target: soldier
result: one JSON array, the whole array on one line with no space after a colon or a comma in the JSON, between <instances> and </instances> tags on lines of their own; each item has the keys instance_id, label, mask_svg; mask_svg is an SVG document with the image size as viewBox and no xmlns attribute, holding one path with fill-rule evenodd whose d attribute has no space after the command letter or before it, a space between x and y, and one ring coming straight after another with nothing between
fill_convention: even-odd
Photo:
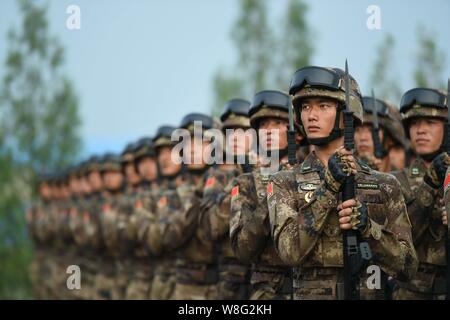
<instances>
[{"instance_id":1,"label":"soldier","mask_svg":"<svg viewBox=\"0 0 450 320\"><path fill-rule=\"evenodd\" d=\"M100 217L101 228L106 250L102 256L99 273L96 280L97 299L116 299L122 296L115 280L116 276L116 260L119 254L118 245L117 219L119 202L124 190L124 178L122 172L121 161L120 156L109 153L103 157L100 171L105 189Z\"/></svg>"},{"instance_id":2,"label":"soldier","mask_svg":"<svg viewBox=\"0 0 450 320\"><path fill-rule=\"evenodd\" d=\"M244 263L251 263L250 296L251 300L264 299L286 300L291 298L292 290L291 268L287 267L278 256L273 245L270 234L269 215L266 196L267 185L270 175L265 165L259 165L253 172L240 175L234 183L231 194L231 208L230 231L231 246L237 258ZM260 150L265 150L268 154L273 155L278 152L280 165L279 170L287 169L288 142L287 138L288 124L288 113L291 106L291 98L281 91L265 90L256 94L253 98L249 113L251 127L258 131L258 141Z\"/></svg>"},{"instance_id":3,"label":"soldier","mask_svg":"<svg viewBox=\"0 0 450 320\"><path fill-rule=\"evenodd\" d=\"M180 127L187 130L190 134L183 137L189 141L182 150L183 154L183 161L186 165L182 183L177 187L176 194L171 201L178 202L175 208L171 208L169 216L166 221L163 217L160 222L164 224L160 227L163 250L167 252L176 250L177 257L176 264L176 281L173 298L177 300L187 299L192 300L210 299L214 297L218 275L217 265L215 263L215 254L213 244L205 239L204 232L199 226L198 221L200 212L199 208L201 193L203 189L204 175L208 167L207 163L212 151L208 142L204 140L210 138L205 130L217 128L212 118L206 115L194 113L184 117ZM201 122L203 130L196 127L196 122ZM194 135L195 131L202 135Z\"/></svg>"},{"instance_id":4,"label":"soldier","mask_svg":"<svg viewBox=\"0 0 450 320\"><path fill-rule=\"evenodd\" d=\"M38 299L49 299L51 296L46 285L46 281L49 275L49 271L46 266L48 246L44 226L44 220L49 208L51 199L51 190L48 183L50 178L50 174L40 174L37 180L37 186L38 198L36 201L27 212L26 219L29 233L33 241L34 248L33 256L33 260L30 267L31 281L32 281L34 296Z\"/></svg>"},{"instance_id":5,"label":"soldier","mask_svg":"<svg viewBox=\"0 0 450 320\"><path fill-rule=\"evenodd\" d=\"M250 123L248 113L250 102L242 99L232 99L226 103L224 112L221 117L223 131L226 135L224 156L233 155L231 163L226 162L209 169L203 191L202 201L200 207L201 213L199 217L200 221L200 228L205 230L206 239L213 242L216 247L219 267L219 280L217 286L217 299L234 300L248 299L249 268L236 258L230 244L229 232L230 208L232 180L244 172L252 171L248 156L253 136L244 130L250 129ZM232 134L227 134L229 128ZM245 161L238 164L238 160Z\"/></svg>"},{"instance_id":6,"label":"soldier","mask_svg":"<svg viewBox=\"0 0 450 320\"><path fill-rule=\"evenodd\" d=\"M406 150L409 148L409 143L405 135L401 122L401 117L397 108L388 102L370 97L363 97L364 119L364 123L355 127L355 140L356 152L359 159L366 161L369 166L374 169L383 172L387 172L402 169L405 163ZM372 136L374 128L374 123L373 108L377 109L377 114L379 129L379 137L380 144L376 153Z\"/></svg>"},{"instance_id":7,"label":"soldier","mask_svg":"<svg viewBox=\"0 0 450 320\"><path fill-rule=\"evenodd\" d=\"M74 239L77 246L77 257L76 261L82 273L82 285L81 290L74 290L75 297L81 299L90 299L95 298L94 289L94 276L97 268L93 263L95 249L92 242L92 224L95 223L94 219L93 208L99 205L94 203L98 201L97 197L99 190L99 185L91 183L90 177L93 171L98 169L98 165L99 159L94 156L84 162L79 174L79 178L82 194L73 205L72 211L70 215L70 224ZM100 232L97 225L94 232Z\"/></svg>"},{"instance_id":8,"label":"soldier","mask_svg":"<svg viewBox=\"0 0 450 320\"><path fill-rule=\"evenodd\" d=\"M171 140L172 134L176 129L171 126L161 126L157 131L156 135L153 140L154 146L157 156L157 163L160 175L158 180L159 184L158 192L154 196L155 205L149 210L145 210L143 205L138 206L139 220L139 239L145 244L149 251L154 262L154 275L151 288L151 299L158 300L166 300L172 298L175 285L175 263L176 259L175 252L171 250L163 250L161 234L173 209L180 209L181 204L175 190L180 183L181 163L176 161L178 159L171 154L176 142Z\"/></svg>"},{"instance_id":9,"label":"soldier","mask_svg":"<svg viewBox=\"0 0 450 320\"><path fill-rule=\"evenodd\" d=\"M91 188L91 194L89 200L84 209L83 216L82 232L86 238L86 245L83 251L80 255L80 259L82 274L82 287L81 291L83 299L98 299L96 287L96 276L101 269L101 260L105 250L100 221L102 209L104 187L101 175L102 159L97 156L92 156L88 161L86 168L86 173L87 179Z\"/></svg>"},{"instance_id":10,"label":"soldier","mask_svg":"<svg viewBox=\"0 0 450 320\"><path fill-rule=\"evenodd\" d=\"M139 183L136 178L135 192L132 198L131 209L131 214L124 228L124 235L128 240L133 256L133 263L131 270L131 280L126 293L126 299L150 299L151 291L151 286L154 270L154 262L149 256L149 254L139 236L140 220L141 216L154 211L154 195L158 187L156 182L157 174L156 156L152 139L147 137L141 139L135 144L133 152L133 165L139 178ZM127 164L130 168L131 163Z\"/></svg>"},{"instance_id":11,"label":"soldier","mask_svg":"<svg viewBox=\"0 0 450 320\"><path fill-rule=\"evenodd\" d=\"M301 128L314 148L301 165L295 166L292 170L280 172L273 176L268 187L268 202L273 241L280 257L284 262L294 267L294 299L332 299L341 298L344 277L343 260L343 240L342 231L352 229L358 232L360 241L368 241L373 257L370 263L379 267L385 274L408 278L416 271L417 259L412 242L410 224L398 181L391 175L374 171L354 158L349 150L343 149L343 111L345 103L345 82L344 72L338 68L305 67L296 72L291 82L290 89L296 116ZM363 110L361 96L357 82L350 76L349 87L350 103L349 108L353 113L354 122L363 122ZM340 194L348 174L355 174L356 198L341 202ZM380 289L376 286L371 290L363 284L367 281L361 281L361 298L383 298L384 280ZM360 270L364 279L366 270Z\"/></svg>"},{"instance_id":12,"label":"soldier","mask_svg":"<svg viewBox=\"0 0 450 320\"><path fill-rule=\"evenodd\" d=\"M48 282L52 288L54 297L58 299L69 299L73 298L73 293L67 288L67 275L66 271L68 266L74 263L75 251L73 235L70 228L69 219L69 211L73 204L71 198L63 199L62 189L59 182L60 174L55 174L52 180L52 195L53 199L50 211L51 219L48 224L48 229L51 235L52 249L52 256L48 260L52 274ZM77 201L77 206L82 195L82 191L79 176L82 166L80 164L72 167L69 174L69 179L71 186L71 197Z\"/></svg>"},{"instance_id":13,"label":"soldier","mask_svg":"<svg viewBox=\"0 0 450 320\"><path fill-rule=\"evenodd\" d=\"M397 280L398 287L392 296L396 299L444 299L446 291L445 233L447 229L443 223L445 218L442 188L447 168L450 163L450 158L443 150L444 126L447 119L448 110L446 106L446 96L437 90L425 88L416 88L408 91L402 96L400 112L403 116L403 125L411 141L411 147L417 157L413 163L406 169L393 173L400 182L402 192L405 198L412 227L413 238L419 261L419 267L417 273L408 281Z\"/></svg>"}]
</instances>

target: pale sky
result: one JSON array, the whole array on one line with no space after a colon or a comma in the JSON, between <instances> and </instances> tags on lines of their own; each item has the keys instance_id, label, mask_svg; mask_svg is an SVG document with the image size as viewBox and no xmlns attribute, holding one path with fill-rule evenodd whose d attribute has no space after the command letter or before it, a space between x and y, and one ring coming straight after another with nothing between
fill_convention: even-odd
<instances>
[{"instance_id":1,"label":"pale sky","mask_svg":"<svg viewBox=\"0 0 450 320\"><path fill-rule=\"evenodd\" d=\"M81 132L84 143L83 156L108 151L121 151L126 143L145 135L152 135L160 124L178 124L187 112L209 112L212 101L212 76L218 68L234 65L237 56L230 38L230 31L239 11L239 0L212 1L208 0L114 0L50 0L48 15L51 33L57 36L65 48L67 73L73 81L80 98L80 113L83 124ZM438 46L446 51L446 74L450 77L450 51L449 32L450 1L441 0L427 1L348 0L344 1L321 0L307 2L310 8L308 19L314 33L313 37L315 52L312 61L314 65L343 67L345 57L349 59L351 73L359 82L364 94L368 89L368 80L375 57L375 49L388 31L396 38L395 62L394 71L403 89L409 89L413 84L412 76L416 46L415 32L419 22L435 32ZM0 0L0 63L4 63L6 51L6 31L19 21L16 0ZM70 31L66 28L67 8L71 3L81 8L81 30ZM370 30L366 27L367 7L373 4L381 8L381 30ZM276 26L288 0L267 0L270 8L270 23ZM3 71L0 66L0 77Z\"/></svg>"}]
</instances>

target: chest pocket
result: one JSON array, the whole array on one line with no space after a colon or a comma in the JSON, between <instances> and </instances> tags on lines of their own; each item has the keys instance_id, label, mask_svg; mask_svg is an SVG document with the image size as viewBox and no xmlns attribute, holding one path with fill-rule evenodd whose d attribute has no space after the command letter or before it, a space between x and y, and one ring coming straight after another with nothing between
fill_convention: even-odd
<instances>
[{"instance_id":1,"label":"chest pocket","mask_svg":"<svg viewBox=\"0 0 450 320\"><path fill-rule=\"evenodd\" d=\"M380 190L375 190L357 189L357 194L359 201L365 203L368 209L368 214L371 219L377 223L382 226L386 226L387 222L387 216L388 212L386 212L386 201L387 201Z\"/></svg>"}]
</instances>

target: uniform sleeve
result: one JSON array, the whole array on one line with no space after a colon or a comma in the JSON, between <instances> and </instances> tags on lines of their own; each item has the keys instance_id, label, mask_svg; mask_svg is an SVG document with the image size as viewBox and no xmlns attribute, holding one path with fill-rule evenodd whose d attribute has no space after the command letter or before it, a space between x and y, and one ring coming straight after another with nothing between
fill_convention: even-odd
<instances>
[{"instance_id":1,"label":"uniform sleeve","mask_svg":"<svg viewBox=\"0 0 450 320\"><path fill-rule=\"evenodd\" d=\"M231 246L237 258L244 263L254 262L264 249L269 233L268 209L266 199L260 203L258 202L252 174L245 174L238 177L232 190L231 208L230 231Z\"/></svg>"},{"instance_id":2,"label":"uniform sleeve","mask_svg":"<svg viewBox=\"0 0 450 320\"><path fill-rule=\"evenodd\" d=\"M324 182L312 193L310 202L306 202L302 205L296 198L296 194L297 190L295 181L292 177L292 172L280 172L274 175L271 180L273 193L268 199L269 208L271 220L271 231L275 246L279 256L286 264L294 266L301 264L315 246L324 228L327 218L331 211L336 209L337 205L337 195L325 188Z\"/></svg>"},{"instance_id":3,"label":"uniform sleeve","mask_svg":"<svg viewBox=\"0 0 450 320\"><path fill-rule=\"evenodd\" d=\"M369 216L369 226L362 236L362 238L367 239L373 255L373 261L377 264L388 274L396 277L400 279L408 279L417 271L418 261L412 240L411 225L407 213L406 207L403 196L400 190L400 184L394 176L390 175L386 175L386 180L383 182L382 187L387 203L379 208L381 214L386 217L385 223L376 222L372 217L377 209L373 209L368 204Z\"/></svg>"},{"instance_id":4,"label":"uniform sleeve","mask_svg":"<svg viewBox=\"0 0 450 320\"><path fill-rule=\"evenodd\" d=\"M403 171L394 173L395 177L401 182L400 186L401 186L402 193L406 203L407 211L412 227L412 235L415 244L420 243L426 231L430 228L433 217L432 218L434 204L437 199L438 192L426 183L422 182L415 190L412 190L405 174Z\"/></svg>"},{"instance_id":5,"label":"uniform sleeve","mask_svg":"<svg viewBox=\"0 0 450 320\"><path fill-rule=\"evenodd\" d=\"M230 214L231 192L234 182L230 181L227 186L221 188L215 191L213 196L217 198L220 194L220 199L216 203L205 210L202 210L200 217L200 227L205 231L206 239L210 241L217 241L228 235L230 223Z\"/></svg>"},{"instance_id":6,"label":"uniform sleeve","mask_svg":"<svg viewBox=\"0 0 450 320\"><path fill-rule=\"evenodd\" d=\"M194 233L198 225L198 219L200 200L195 191L195 187L191 185L182 185L176 189L182 205L180 208L173 211L167 220L160 221L161 225L161 229L162 245L165 250L169 251L177 249L187 242Z\"/></svg>"}]
</instances>

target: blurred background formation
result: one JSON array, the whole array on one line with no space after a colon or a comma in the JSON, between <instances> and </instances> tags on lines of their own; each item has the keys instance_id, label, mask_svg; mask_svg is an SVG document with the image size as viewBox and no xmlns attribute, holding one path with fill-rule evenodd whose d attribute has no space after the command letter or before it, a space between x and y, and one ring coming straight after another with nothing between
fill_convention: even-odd
<instances>
[{"instance_id":1,"label":"blurred background formation","mask_svg":"<svg viewBox=\"0 0 450 320\"><path fill-rule=\"evenodd\" d=\"M219 117L226 101L234 97L250 98L258 91L269 88L287 91L292 74L299 68L308 65L335 66L343 68L343 61L348 58L353 74L360 84L364 95L369 95L372 87L376 90L378 98L398 104L402 93L413 87L428 87L446 89L445 79L450 73L448 31L449 2L441 0L432 3L404 1L353 1L264 0L239 0L216 2L203 0L137 1L56 1L6 0L0 2L0 299L33 298L29 270L33 249L26 227L24 212L37 196L36 183L40 174L64 169L93 155L121 151L127 143L144 136L152 136L160 125L167 123L178 124L183 116L190 112L203 112ZM372 4L381 8L381 29L370 30L365 23L370 16L366 9ZM73 13L68 8L75 4L80 10L80 28L71 29L67 23Z\"/></svg>"}]
</instances>

